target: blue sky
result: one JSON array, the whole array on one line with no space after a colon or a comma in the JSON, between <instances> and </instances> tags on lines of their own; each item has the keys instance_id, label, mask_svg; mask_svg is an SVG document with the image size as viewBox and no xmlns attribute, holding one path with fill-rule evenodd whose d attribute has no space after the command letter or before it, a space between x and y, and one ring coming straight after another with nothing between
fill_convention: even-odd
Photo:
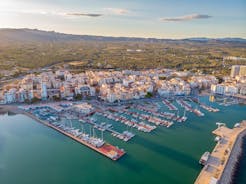
<instances>
[{"instance_id":1,"label":"blue sky","mask_svg":"<svg viewBox=\"0 0 246 184\"><path fill-rule=\"evenodd\" d=\"M239 37L246 38L246 0L150 0L72 0L0 0L0 28L35 28L45 30L52 30L60 32L78 34L114 36L153 37L162 38L176 38L199 37Z\"/></svg>"}]
</instances>

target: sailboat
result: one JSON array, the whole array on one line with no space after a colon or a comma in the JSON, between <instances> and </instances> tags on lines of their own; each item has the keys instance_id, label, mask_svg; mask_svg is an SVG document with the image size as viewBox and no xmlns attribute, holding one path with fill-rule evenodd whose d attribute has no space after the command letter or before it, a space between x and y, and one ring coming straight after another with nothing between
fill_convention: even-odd
<instances>
[{"instance_id":1,"label":"sailboat","mask_svg":"<svg viewBox=\"0 0 246 184\"><path fill-rule=\"evenodd\" d=\"M186 114L186 110L184 108L184 113L181 119L182 122L185 122L187 119Z\"/></svg>"}]
</instances>

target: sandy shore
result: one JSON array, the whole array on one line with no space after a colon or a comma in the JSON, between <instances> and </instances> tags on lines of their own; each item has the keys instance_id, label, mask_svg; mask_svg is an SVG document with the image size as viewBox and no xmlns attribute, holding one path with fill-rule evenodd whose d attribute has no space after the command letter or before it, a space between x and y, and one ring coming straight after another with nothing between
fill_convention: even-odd
<instances>
[{"instance_id":1,"label":"sandy shore","mask_svg":"<svg viewBox=\"0 0 246 184\"><path fill-rule=\"evenodd\" d=\"M10 113L21 114L22 112L19 108L18 110L18 105L0 105L0 114Z\"/></svg>"}]
</instances>

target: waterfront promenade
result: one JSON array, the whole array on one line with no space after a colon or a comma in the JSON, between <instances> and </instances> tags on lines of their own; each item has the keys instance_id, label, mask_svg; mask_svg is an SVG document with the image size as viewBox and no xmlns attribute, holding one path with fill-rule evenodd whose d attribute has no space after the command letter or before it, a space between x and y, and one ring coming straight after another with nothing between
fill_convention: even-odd
<instances>
[{"instance_id":1,"label":"waterfront promenade","mask_svg":"<svg viewBox=\"0 0 246 184\"><path fill-rule=\"evenodd\" d=\"M216 145L214 149L210 155L208 160L206 164L200 173L195 182L195 184L229 184L231 181L233 176L233 172L239 157L241 153L242 138L246 135L246 122L245 120L240 123L240 126L231 129L224 126L221 126L212 132L215 135L220 137L220 140Z\"/></svg>"}]
</instances>

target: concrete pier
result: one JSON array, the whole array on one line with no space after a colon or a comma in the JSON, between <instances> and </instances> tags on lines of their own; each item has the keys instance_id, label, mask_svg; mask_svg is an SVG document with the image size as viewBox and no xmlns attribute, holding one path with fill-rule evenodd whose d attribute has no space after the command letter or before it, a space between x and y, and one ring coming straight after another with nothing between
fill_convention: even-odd
<instances>
[{"instance_id":1,"label":"concrete pier","mask_svg":"<svg viewBox=\"0 0 246 184\"><path fill-rule=\"evenodd\" d=\"M235 143L229 159L221 176L221 178L219 182L219 184L231 184L233 179L233 175L236 168L236 166L239 161L240 155L242 154L242 150L243 138L244 137L246 136L246 131L243 131L243 132L239 134L238 138Z\"/></svg>"},{"instance_id":2,"label":"concrete pier","mask_svg":"<svg viewBox=\"0 0 246 184\"><path fill-rule=\"evenodd\" d=\"M246 122L245 120L240 123L240 126L236 127L232 129L222 126L213 131L213 134L220 137L220 140L216 145L213 151L212 151L206 164L200 173L195 182L195 184L227 184L231 183L234 172L235 167L242 150L241 146L242 146L243 137L246 136Z\"/></svg>"}]
</instances>

